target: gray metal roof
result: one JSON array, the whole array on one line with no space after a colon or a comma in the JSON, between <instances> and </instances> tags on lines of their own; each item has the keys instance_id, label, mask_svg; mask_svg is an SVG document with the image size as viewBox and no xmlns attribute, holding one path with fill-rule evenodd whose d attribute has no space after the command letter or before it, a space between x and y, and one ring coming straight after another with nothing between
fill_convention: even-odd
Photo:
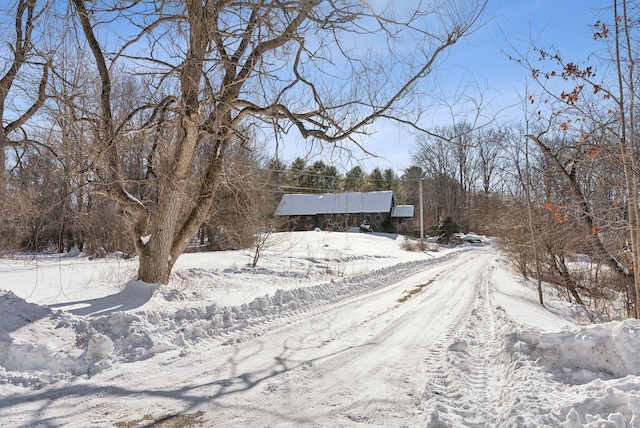
<instances>
[{"instance_id":1,"label":"gray metal roof","mask_svg":"<svg viewBox=\"0 0 640 428\"><path fill-rule=\"evenodd\" d=\"M414 215L414 206L412 205L397 205L395 206L394 206L391 213L391 217L394 218L412 218Z\"/></svg>"},{"instance_id":2,"label":"gray metal roof","mask_svg":"<svg viewBox=\"0 0 640 428\"><path fill-rule=\"evenodd\" d=\"M393 204L393 191L381 191L379 192L359 192L337 193L313 194L285 194L276 210L275 215L283 216L296 215L339 214L367 213L390 212Z\"/></svg>"}]
</instances>

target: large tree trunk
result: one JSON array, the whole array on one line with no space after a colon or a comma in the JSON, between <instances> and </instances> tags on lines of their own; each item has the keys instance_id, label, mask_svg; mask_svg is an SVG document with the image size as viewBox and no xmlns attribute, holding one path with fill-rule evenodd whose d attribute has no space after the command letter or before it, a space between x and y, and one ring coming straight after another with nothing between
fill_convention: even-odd
<instances>
[{"instance_id":1,"label":"large tree trunk","mask_svg":"<svg viewBox=\"0 0 640 428\"><path fill-rule=\"evenodd\" d=\"M152 234L148 242L144 245L139 241L141 249L138 250L139 261L138 278L143 281L150 283L168 284L172 268L175 261L171 259L170 255L169 246L163 243L160 235L154 238Z\"/></svg>"},{"instance_id":2,"label":"large tree trunk","mask_svg":"<svg viewBox=\"0 0 640 428\"><path fill-rule=\"evenodd\" d=\"M159 186L159 195L157 207L149 211L146 221L147 227L143 228L138 225L135 238L136 250L139 257L139 265L138 278L145 282L166 284L169 282L171 270L178 256L187 246L190 235L177 255L174 251L176 236L184 225L180 220L182 205L188 203L185 199L184 191L190 167L198 143L198 126L193 122L184 121L183 126L183 134L173 156L174 162L166 173L161 174Z\"/></svg>"},{"instance_id":3,"label":"large tree trunk","mask_svg":"<svg viewBox=\"0 0 640 428\"><path fill-rule=\"evenodd\" d=\"M136 249L139 259L138 279L150 283L168 284L172 268L176 260L171 255L172 243L174 239L178 221L179 211L179 206L181 199L173 187L171 193L162 199L158 209L151 213L148 220L147 235L136 236Z\"/></svg>"},{"instance_id":4,"label":"large tree trunk","mask_svg":"<svg viewBox=\"0 0 640 428\"><path fill-rule=\"evenodd\" d=\"M191 161L182 162L184 154L192 157L198 143L199 131L197 126L184 126L186 134L181 148L181 152L171 174L166 175L161 186L159 203L156 209L149 214L148 218L143 218L136 228L136 250L139 257L138 279L146 282L168 284L174 264L187 247L210 212L216 193L216 188L222 168L222 159L225 147L230 143L231 135L217 140L215 144L214 156L210 159L207 170L202 180L198 196L194 200L185 200L184 192ZM184 216L184 205L191 203L191 210Z\"/></svg>"}]
</instances>

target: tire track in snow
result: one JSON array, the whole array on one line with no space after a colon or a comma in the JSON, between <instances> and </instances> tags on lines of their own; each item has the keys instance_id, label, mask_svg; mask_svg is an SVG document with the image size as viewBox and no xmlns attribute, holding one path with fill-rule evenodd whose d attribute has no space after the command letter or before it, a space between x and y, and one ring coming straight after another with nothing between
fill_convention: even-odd
<instances>
[{"instance_id":1,"label":"tire track in snow","mask_svg":"<svg viewBox=\"0 0 640 428\"><path fill-rule=\"evenodd\" d=\"M272 426L277 425L346 426L363 423L385 426L424 424L424 386L444 371L433 373L432 349L442 358L470 317L476 301L478 285L465 283L477 272L476 255L462 254L428 266L416 275L421 278L407 285L392 282L346 297L338 296L337 301L311 304L304 309L219 337L192 344L183 357L176 352L156 355L159 369L153 372L137 373L135 363L119 366L118 373L107 370L78 387L64 390L75 396L74 407L89 415L88 422L103 426L108 421L132 421L147 413L157 418L182 412L205 411L207 426ZM398 301L419 284L428 284L403 302ZM111 387L124 382L130 386L126 390ZM162 379L166 379L166 387L158 388ZM153 408L147 406L152 396Z\"/></svg>"},{"instance_id":2,"label":"tire track in snow","mask_svg":"<svg viewBox=\"0 0 640 428\"><path fill-rule=\"evenodd\" d=\"M501 388L496 388L501 385L505 367L503 357L504 335L504 327L495 313L492 300L493 292L491 288L490 275L491 268L488 259L480 277L473 281L474 297L467 306L467 316L461 319L454 327L451 335L444 337L430 357L432 374L440 373L433 384L428 384L423 393L421 407L428 419L427 427L454 426L464 426L477 427L494 426L497 417L495 413L502 396Z\"/></svg>"},{"instance_id":3,"label":"tire track in snow","mask_svg":"<svg viewBox=\"0 0 640 428\"><path fill-rule=\"evenodd\" d=\"M216 411L212 423L242 426L250 423L255 426L270 426L282 424L300 424L328 426L341 426L363 423L394 427L400 420L413 419L416 423L420 421L420 415L416 410L423 385L421 376L415 376L421 367L424 356L431 345L433 333L441 330L440 319L424 308L423 302L415 296L404 303L397 303L407 291L401 283L397 284L326 308L318 318L327 319L331 330L329 339L312 349L296 353L298 367L270 379L260 395L250 394L252 406L232 409L225 403L223 411ZM437 312L451 321L455 320L460 300L473 300L466 287L440 287L433 290L426 288L421 293L427 301L430 294L447 303L437 307ZM408 285L412 290L417 282L426 283L460 266L461 261L453 260L447 263L427 269L423 280L414 280ZM287 414L276 415L273 409L289 409ZM315 319L308 319L307 323L292 327L304 329ZM310 336L310 332L304 331L301 335Z\"/></svg>"}]
</instances>

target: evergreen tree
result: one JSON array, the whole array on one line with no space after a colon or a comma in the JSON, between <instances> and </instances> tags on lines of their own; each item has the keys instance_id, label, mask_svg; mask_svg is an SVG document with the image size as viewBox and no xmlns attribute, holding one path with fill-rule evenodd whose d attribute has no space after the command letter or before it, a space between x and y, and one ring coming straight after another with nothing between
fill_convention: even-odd
<instances>
[{"instance_id":1,"label":"evergreen tree","mask_svg":"<svg viewBox=\"0 0 640 428\"><path fill-rule=\"evenodd\" d=\"M385 190L385 179L381 170L377 166L369 175L367 181L368 186L369 190L374 191L380 191Z\"/></svg>"},{"instance_id":2,"label":"evergreen tree","mask_svg":"<svg viewBox=\"0 0 640 428\"><path fill-rule=\"evenodd\" d=\"M448 216L441 222L438 228L438 234L442 242L449 242L454 234L459 232L459 226L454 221L452 217Z\"/></svg>"},{"instance_id":3,"label":"evergreen tree","mask_svg":"<svg viewBox=\"0 0 640 428\"><path fill-rule=\"evenodd\" d=\"M305 191L303 182L304 178L305 171L307 167L306 162L303 158L297 157L291 164L288 171L289 179L290 184L289 193L304 193Z\"/></svg>"},{"instance_id":4,"label":"evergreen tree","mask_svg":"<svg viewBox=\"0 0 640 428\"><path fill-rule=\"evenodd\" d=\"M315 163L305 169L300 180L300 185L304 190L304 192L319 193L323 193L338 190L340 182L340 177L336 168L333 166L326 165L323 161L316 161Z\"/></svg>"},{"instance_id":5,"label":"evergreen tree","mask_svg":"<svg viewBox=\"0 0 640 428\"><path fill-rule=\"evenodd\" d=\"M365 174L360 166L356 166L346 173L345 178L343 183L343 187L344 191L351 192L357 192L365 190Z\"/></svg>"}]
</instances>

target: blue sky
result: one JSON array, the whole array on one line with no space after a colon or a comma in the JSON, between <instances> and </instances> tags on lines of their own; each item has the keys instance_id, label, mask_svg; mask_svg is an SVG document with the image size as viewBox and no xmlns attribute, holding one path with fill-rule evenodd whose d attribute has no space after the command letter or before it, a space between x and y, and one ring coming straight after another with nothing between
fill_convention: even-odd
<instances>
[{"instance_id":1,"label":"blue sky","mask_svg":"<svg viewBox=\"0 0 640 428\"><path fill-rule=\"evenodd\" d=\"M611 22L611 17L603 14L603 8L609 6L610 0L489 0L482 27L454 46L449 52L445 60L437 69L434 77L442 85L443 99L452 100L453 94L462 82L472 81L478 85L489 108L487 115L492 116L497 114L500 120L516 120L523 116L520 100L526 97L525 90L528 74L523 68L508 58L517 51L523 54L530 50L532 43L539 47L558 49L567 60L584 61L590 54L601 47L601 43L593 41L593 23L600 19ZM280 145L279 156L289 163L297 156L315 155L309 162L321 159L347 170L359 163L367 172L375 167L386 168L390 167L400 173L411 164L410 153L415 144L415 136L396 124L388 122L376 122L373 135L361 139L360 143L377 157L368 156L356 147L349 145L351 151L333 150L323 150L320 154L298 136L288 135L284 141L284 149ZM428 121L419 125L427 128L452 125L451 114L433 109L428 112ZM378 2L382 5L395 2L400 5L409 4L417 0L368 0ZM0 20L2 30L10 28L11 21Z\"/></svg>"},{"instance_id":2,"label":"blue sky","mask_svg":"<svg viewBox=\"0 0 640 428\"><path fill-rule=\"evenodd\" d=\"M474 80L482 90L486 102L490 102L490 116L497 115L500 120L516 120L522 117L521 99L525 94L525 86L528 74L521 66L508 58L515 51L525 55L532 43L545 49L555 48L568 60L576 62L586 61L591 53L603 46L593 40L593 24L600 19L611 22L610 12L602 10L611 2L604 0L489 0L482 28L454 46L438 70L438 78L445 93L452 94L462 81ZM351 152L356 159L338 151L326 151L314 158L342 164L346 170L359 163L368 171L376 167L384 169L390 167L399 173L410 164L410 152L414 144L415 137L392 123L377 123L375 135L362 140L364 146L380 157L374 158L367 156L356 149ZM432 122L428 126L445 126L453 123L450 114L434 110L430 116ZM303 156L308 153L304 142L287 146L288 157Z\"/></svg>"}]
</instances>

